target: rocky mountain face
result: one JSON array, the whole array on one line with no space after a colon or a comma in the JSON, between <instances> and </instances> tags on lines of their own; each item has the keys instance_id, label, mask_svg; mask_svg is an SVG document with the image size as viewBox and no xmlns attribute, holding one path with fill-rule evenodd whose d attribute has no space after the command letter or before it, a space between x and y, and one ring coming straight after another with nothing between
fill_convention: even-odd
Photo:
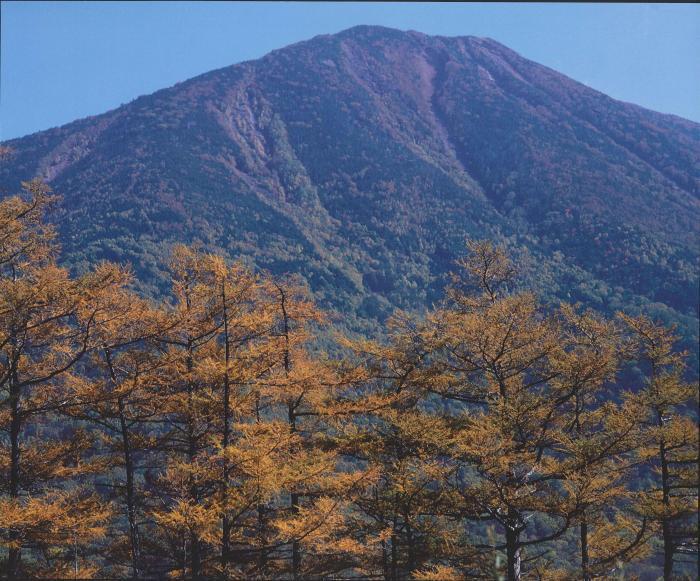
<instances>
[{"instance_id":1,"label":"rocky mountain face","mask_svg":"<svg viewBox=\"0 0 700 581\"><path fill-rule=\"evenodd\" d=\"M357 27L335 35L320 36L273 52L263 58L207 73L100 115L3 143L13 151L0 168L3 195L17 192L20 181L42 175L63 199L56 217L67 263L79 270L100 259L131 261L147 292L156 293L162 277L160 261L173 241L194 241L277 272L296 272L305 276L322 303L346 313L349 326L366 331L397 307L416 310L438 299L455 258L463 252L465 237L489 237L508 245L523 262L527 280L547 299L577 301L604 311L643 309L658 318L679 324L690 346L697 335L700 198L700 124L614 100L520 55L493 40L473 37L446 38L376 27Z\"/></svg>"}]
</instances>

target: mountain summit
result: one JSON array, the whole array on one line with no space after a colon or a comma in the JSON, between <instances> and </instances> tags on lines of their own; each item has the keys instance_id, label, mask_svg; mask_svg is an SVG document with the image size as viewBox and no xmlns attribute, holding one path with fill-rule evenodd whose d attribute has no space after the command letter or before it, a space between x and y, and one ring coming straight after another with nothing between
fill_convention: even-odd
<instances>
[{"instance_id":1,"label":"mountain summit","mask_svg":"<svg viewBox=\"0 0 700 581\"><path fill-rule=\"evenodd\" d=\"M697 332L700 124L619 102L519 55L493 40L473 37L441 37L363 25L334 35L324 35L275 51L262 58L207 73L105 113L4 143L14 151L0 169L0 182L7 193L15 193L20 181L42 175L63 198L58 218L66 262L79 269L100 259L128 260L157 293L159 260L173 241L200 241L209 248L253 260L262 268L303 274L322 301L357 315L357 324L386 316L395 307L417 309L437 299L455 258L463 252L465 237L490 237L522 251L527 273L547 298L577 301L605 310L644 308L668 321L680 322L688 337Z\"/></svg>"}]
</instances>

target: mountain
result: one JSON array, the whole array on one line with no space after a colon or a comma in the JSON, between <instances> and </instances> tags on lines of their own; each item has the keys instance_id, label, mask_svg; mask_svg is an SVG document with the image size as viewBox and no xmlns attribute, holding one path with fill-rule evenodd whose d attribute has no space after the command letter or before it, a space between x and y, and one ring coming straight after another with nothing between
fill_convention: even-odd
<instances>
[{"instance_id":1,"label":"mountain","mask_svg":"<svg viewBox=\"0 0 700 581\"><path fill-rule=\"evenodd\" d=\"M700 198L700 124L620 102L527 59L491 39L469 37L440 37L363 25L277 50L260 59L216 70L136 100L110 112L3 143L13 151L0 169L3 194L17 192L20 181L42 175L63 198L57 216L66 263L79 270L101 259L131 261L145 291L156 295L162 276L160 260L172 242L198 240L211 249L246 258L276 272L303 273L322 302L348 314L351 327L366 330L397 307L416 310L438 299L454 259L464 251L464 237L489 237L508 245L523 261L527 278L546 299L577 301L605 311L642 309L679 326L693 350L697 336Z\"/></svg>"}]
</instances>

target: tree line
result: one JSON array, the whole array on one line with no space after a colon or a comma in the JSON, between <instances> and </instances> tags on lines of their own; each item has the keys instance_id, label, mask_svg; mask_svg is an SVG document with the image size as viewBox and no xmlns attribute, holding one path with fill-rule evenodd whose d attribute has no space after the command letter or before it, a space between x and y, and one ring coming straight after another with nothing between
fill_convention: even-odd
<instances>
[{"instance_id":1,"label":"tree line","mask_svg":"<svg viewBox=\"0 0 700 581\"><path fill-rule=\"evenodd\" d=\"M674 332L642 316L606 318L575 305L546 306L517 285L517 270L502 249L486 241L470 242L443 302L421 317L398 312L388 321L383 339L352 338L337 333L298 280L268 275L194 247L176 246L167 262L172 290L159 304L135 294L129 269L107 262L78 277L59 266L55 233L44 217L56 198L36 179L0 204L0 558L4 578L111 578L354 579L595 579L656 566L665 580L693 574L697 550L698 435L696 385L687 381L683 353L676 352Z\"/></svg>"}]
</instances>

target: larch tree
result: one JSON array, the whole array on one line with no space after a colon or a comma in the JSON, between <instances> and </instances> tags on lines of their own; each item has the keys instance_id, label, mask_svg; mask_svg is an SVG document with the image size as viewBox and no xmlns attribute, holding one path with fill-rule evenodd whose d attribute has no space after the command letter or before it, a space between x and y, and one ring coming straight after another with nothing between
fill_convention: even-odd
<instances>
[{"instance_id":1,"label":"larch tree","mask_svg":"<svg viewBox=\"0 0 700 581\"><path fill-rule=\"evenodd\" d=\"M168 364L161 375L156 397L162 414L163 449L167 469L158 476L158 491L160 503L154 507L153 513L165 543L170 545L169 551L175 562L165 570L181 570L183 576L199 577L204 574L206 541L211 539L216 525L204 518L206 505L215 493L216 484L211 478L206 463L207 451L216 432L212 407L218 399L218 388L210 384L207 369L202 369L201 364L216 347L215 342L221 322L217 319L217 302L205 280L205 255L198 250L179 245L174 248L169 263L172 280L172 305L168 310L170 324L159 340L164 347Z\"/></svg>"},{"instance_id":2,"label":"larch tree","mask_svg":"<svg viewBox=\"0 0 700 581\"><path fill-rule=\"evenodd\" d=\"M221 465L221 474L212 476L218 483L219 504L221 513L220 567L225 573L232 555L231 535L234 524L232 515L240 512L240 503L229 503L232 471L230 463L230 453L234 448L235 426L243 417L252 415L252 395L248 387L252 380L269 369L270 364L264 356L264 350L255 349L261 341L269 332L272 317L261 301L258 278L248 269L239 264L228 264L219 257L207 255L200 257L201 267L200 278L207 291L212 310L212 319L217 327L217 332L202 364L208 376L206 380L214 389L213 394L218 399L212 406L215 411L213 419L218 433L217 452L212 459Z\"/></svg>"},{"instance_id":3,"label":"larch tree","mask_svg":"<svg viewBox=\"0 0 700 581\"><path fill-rule=\"evenodd\" d=\"M348 524L345 517L348 496L366 480L367 474L355 468L341 466L337 452L327 436L332 428L330 421L336 410L338 380L325 353L316 340L316 335L325 323L325 317L308 297L308 292L297 280L268 277L263 282L266 294L275 308L275 320L270 337L274 366L255 384L261 403L270 418L285 418L291 443L289 464L285 468L280 495L275 503L263 508L267 512L278 542L286 542L287 556L281 570L295 580L313 576L337 574L352 564L356 552L361 549L346 533Z\"/></svg>"},{"instance_id":4,"label":"larch tree","mask_svg":"<svg viewBox=\"0 0 700 581\"><path fill-rule=\"evenodd\" d=\"M629 400L636 409L638 418L644 429L644 436L640 456L645 463L643 475L651 476L651 484L640 498L640 510L658 525L662 547L664 580L674 578L674 559L685 554L697 554L698 461L697 386L685 381L684 354L673 349L677 338L671 329L655 323L643 316L634 317L619 315L631 332L636 358L646 376L646 383L641 390L629 396Z\"/></svg>"},{"instance_id":5,"label":"larch tree","mask_svg":"<svg viewBox=\"0 0 700 581\"><path fill-rule=\"evenodd\" d=\"M168 323L162 312L127 289L117 289L104 309L108 317L95 336L97 346L86 361L89 373L71 376L67 384L68 389L81 395L77 405L65 408L64 415L81 420L92 426L99 443L99 452L109 468L98 477L97 487L113 491L109 495L122 509L115 509L115 518L109 533L114 540L104 550L107 560L116 566L115 572L123 576L128 569L132 578L139 578L145 571L142 557L141 524L144 519L144 488L139 485L140 459L151 451L157 438L153 428L160 416L155 389L159 383L159 375L169 362L163 355L156 340L165 330ZM126 531L117 524L125 518L127 524Z\"/></svg>"},{"instance_id":6,"label":"larch tree","mask_svg":"<svg viewBox=\"0 0 700 581\"><path fill-rule=\"evenodd\" d=\"M502 541L475 542L474 546L488 553L505 552L507 578L512 581L522 578L524 549L555 540L567 531L580 508L561 485L564 475L561 455L556 452L556 443L563 427L559 407L572 395L554 381L560 373L551 362L561 348L563 339L561 326L556 318L542 309L531 294L508 292L513 282L514 269L502 250L486 242L472 242L469 246L471 253L460 263L464 271L457 276L448 293L449 303L429 315L423 339L429 352L429 379L425 388L445 398L470 405L454 424L459 434L449 452L453 461L461 465L455 481L455 493L461 500L461 509L468 522L479 524L494 523L502 533ZM529 532L538 519L554 520L547 532Z\"/></svg>"},{"instance_id":7,"label":"larch tree","mask_svg":"<svg viewBox=\"0 0 700 581\"><path fill-rule=\"evenodd\" d=\"M330 381L323 382L327 370L307 352L308 324L320 317L315 309L293 286L252 274L247 268L181 247L175 253L176 306L173 315L181 322L163 341L170 344L174 363L165 375L162 407L169 428L168 467L162 481L168 506L154 514L160 527L174 538L183 531L189 531L190 564L181 563L183 574L237 576L289 574L296 578L321 571L330 561L322 556L337 539L333 530L339 522L341 503L331 498L341 496L354 482L354 475L338 473L335 455L317 445L321 406L328 404ZM285 546L290 548L288 559L283 556ZM314 547L304 558L304 547Z\"/></svg>"},{"instance_id":8,"label":"larch tree","mask_svg":"<svg viewBox=\"0 0 700 581\"><path fill-rule=\"evenodd\" d=\"M620 561L629 562L646 554L649 531L647 520L633 510L634 500L628 486L636 464L633 453L639 444L640 427L630 404L614 402L608 391L616 380L617 372L626 351L621 332L614 323L590 311L581 313L571 305L562 305L560 312L564 332L561 350L551 360L558 374L552 381L563 398L560 414L563 423L559 438L559 451L565 455L563 486L570 492L580 510L576 518L579 540L579 568L569 567L565 574L576 574L586 581L594 577L612 574Z\"/></svg>"},{"instance_id":9,"label":"larch tree","mask_svg":"<svg viewBox=\"0 0 700 581\"><path fill-rule=\"evenodd\" d=\"M48 188L38 180L23 184L27 195L8 198L0 203L0 424L2 431L0 446L1 493L0 512L3 516L0 538L7 549L7 558L4 564L8 578L13 579L40 570L59 576L68 568L84 577L91 574L92 569L79 561L79 549L103 533L108 511L92 491L80 485L80 477L100 469L99 465L83 457L92 444L81 428L55 423L55 413L82 403L83 393L66 388L77 363L95 348L99 331L109 318L109 296L127 282L129 275L122 269L105 263L82 277L71 278L66 269L56 266L52 230L43 224L43 213L52 200Z\"/></svg>"},{"instance_id":10,"label":"larch tree","mask_svg":"<svg viewBox=\"0 0 700 581\"><path fill-rule=\"evenodd\" d=\"M162 505L153 512L162 536L171 546L170 552L174 559L170 572L179 569L188 576L241 574L250 560L249 551L233 545L249 545L247 521L256 503L255 498L271 494L268 487L276 491L276 481L268 475L261 479L260 466L273 467L283 462L285 446L280 444L275 426L250 426L259 413L259 401L249 384L258 376L268 371L272 365L265 342L272 324L272 315L262 300L257 277L240 265L228 265L218 257L179 245L174 250L170 264L173 281L174 306L168 311L173 325L159 340L168 347L166 356L169 362L160 378L159 401L165 434L163 438L167 467L158 482Z\"/></svg>"},{"instance_id":11,"label":"larch tree","mask_svg":"<svg viewBox=\"0 0 700 581\"><path fill-rule=\"evenodd\" d=\"M425 355L419 330L421 325L404 314L398 312L389 322L387 343L367 340L344 341L352 354L346 358L344 376L352 391L336 403L349 418L340 433L341 450L351 461L360 463L376 473L376 477L354 496L353 536L365 547L360 574L379 575L387 581L405 578L445 560L451 561L464 555L464 536L459 523L451 514L450 498L445 485L454 472L454 466L445 460L444 450L454 438L449 419L425 410L422 364Z\"/></svg>"}]
</instances>

